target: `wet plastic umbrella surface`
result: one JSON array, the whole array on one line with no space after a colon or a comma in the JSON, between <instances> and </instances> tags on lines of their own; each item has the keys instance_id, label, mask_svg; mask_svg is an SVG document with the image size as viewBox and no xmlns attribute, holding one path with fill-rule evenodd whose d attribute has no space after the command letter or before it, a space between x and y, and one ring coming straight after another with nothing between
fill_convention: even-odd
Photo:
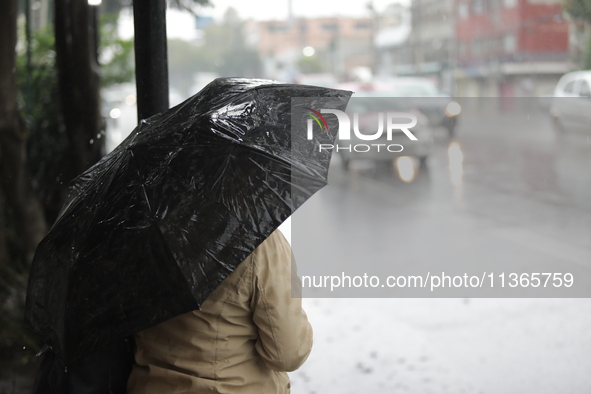
<instances>
[{"instance_id":1,"label":"wet plastic umbrella surface","mask_svg":"<svg viewBox=\"0 0 591 394\"><path fill-rule=\"evenodd\" d=\"M304 98L299 108L328 108L344 110L351 92L308 86L281 84L263 80L237 79L217 79L190 99L166 112L143 121L122 144L72 183L67 201L49 233L39 245L32 266L27 297L26 319L48 345L68 363L108 344L182 313L197 309L208 296L262 241L315 192L325 185L331 152L317 149L320 143L333 143L338 128L336 118L326 116L328 131L314 133L314 140L307 140L304 116L292 111L292 97Z\"/></svg>"}]
</instances>

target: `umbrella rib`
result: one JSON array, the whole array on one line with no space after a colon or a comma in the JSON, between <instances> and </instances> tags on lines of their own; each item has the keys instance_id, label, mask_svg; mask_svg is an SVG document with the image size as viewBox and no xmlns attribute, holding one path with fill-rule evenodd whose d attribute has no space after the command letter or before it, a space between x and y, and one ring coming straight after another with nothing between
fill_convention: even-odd
<instances>
[{"instance_id":1,"label":"umbrella rib","mask_svg":"<svg viewBox=\"0 0 591 394\"><path fill-rule=\"evenodd\" d=\"M218 259L211 250L206 250L206 254L207 254L213 259L220 265L230 273L234 270L227 264ZM203 270L201 271L205 274L203 271Z\"/></svg>"},{"instance_id":2,"label":"umbrella rib","mask_svg":"<svg viewBox=\"0 0 591 394\"><path fill-rule=\"evenodd\" d=\"M142 191L149 209L149 210L152 216L153 213L152 208L147 193L144 182L141 185ZM131 156L132 159L135 159L135 155L133 150L131 149L127 149L127 150ZM136 165L136 171L139 179L140 178L141 179L139 168Z\"/></svg>"},{"instance_id":3,"label":"umbrella rib","mask_svg":"<svg viewBox=\"0 0 591 394\"><path fill-rule=\"evenodd\" d=\"M144 184L142 184L142 189L146 202L148 206L148 208L151 214L153 214L152 208L150 202L150 201L147 194L146 189Z\"/></svg>"}]
</instances>

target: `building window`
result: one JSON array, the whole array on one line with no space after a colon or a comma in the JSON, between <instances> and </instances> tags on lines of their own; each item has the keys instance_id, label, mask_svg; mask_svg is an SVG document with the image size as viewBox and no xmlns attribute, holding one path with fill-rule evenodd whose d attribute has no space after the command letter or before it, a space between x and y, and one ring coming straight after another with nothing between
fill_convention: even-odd
<instances>
[{"instance_id":1,"label":"building window","mask_svg":"<svg viewBox=\"0 0 591 394\"><path fill-rule=\"evenodd\" d=\"M512 8L517 6L518 2L518 0L503 0L503 4L505 8Z\"/></svg>"},{"instance_id":2,"label":"building window","mask_svg":"<svg viewBox=\"0 0 591 394\"><path fill-rule=\"evenodd\" d=\"M299 26L300 32L304 33L307 32L308 29L308 25L306 21L305 20L301 20Z\"/></svg>"},{"instance_id":3,"label":"building window","mask_svg":"<svg viewBox=\"0 0 591 394\"><path fill-rule=\"evenodd\" d=\"M271 24L267 26L268 31L271 33L282 32L287 30L287 26L283 24Z\"/></svg>"},{"instance_id":4,"label":"building window","mask_svg":"<svg viewBox=\"0 0 591 394\"><path fill-rule=\"evenodd\" d=\"M511 33L506 35L505 35L503 39L503 48L505 52L512 53L516 51L517 49L517 42L515 34Z\"/></svg>"},{"instance_id":5,"label":"building window","mask_svg":"<svg viewBox=\"0 0 591 394\"><path fill-rule=\"evenodd\" d=\"M472 0L471 3L471 10L473 14L478 15L483 14L485 10L485 0Z\"/></svg>"},{"instance_id":6,"label":"building window","mask_svg":"<svg viewBox=\"0 0 591 394\"><path fill-rule=\"evenodd\" d=\"M460 3L458 7L458 15L460 19L465 19L469 17L469 8L467 3Z\"/></svg>"},{"instance_id":7,"label":"building window","mask_svg":"<svg viewBox=\"0 0 591 394\"><path fill-rule=\"evenodd\" d=\"M322 24L322 29L326 31L337 31L338 29L338 25L335 23L326 23Z\"/></svg>"}]
</instances>

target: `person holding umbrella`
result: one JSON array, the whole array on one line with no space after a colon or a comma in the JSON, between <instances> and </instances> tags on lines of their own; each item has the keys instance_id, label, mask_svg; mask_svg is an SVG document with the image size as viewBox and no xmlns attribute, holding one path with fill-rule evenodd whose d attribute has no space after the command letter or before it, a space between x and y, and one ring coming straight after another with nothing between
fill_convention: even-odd
<instances>
[{"instance_id":1,"label":"person holding umbrella","mask_svg":"<svg viewBox=\"0 0 591 394\"><path fill-rule=\"evenodd\" d=\"M287 371L300 367L311 350L312 332L298 297L301 287L292 266L290 246L276 229L299 207L326 184L331 151L316 149L321 144L333 144L338 131L338 119L327 117L325 126L310 138L306 126L310 107L344 110L352 93L340 90L239 78L216 79L193 97L167 111L145 120L112 152L72 182L67 199L54 225L38 247L32 263L27 293L26 320L43 340L43 361L36 380L37 393L82 394L125 393L127 384L131 393L217 392L288 392ZM128 337L136 340L135 360L130 377Z\"/></svg>"},{"instance_id":2,"label":"person holding umbrella","mask_svg":"<svg viewBox=\"0 0 591 394\"><path fill-rule=\"evenodd\" d=\"M292 275L292 259L289 243L277 229L218 287L202 305L201 309L184 314L134 335L136 345L135 362L128 383L128 394L195 393L289 393L290 384L286 371L292 371L300 367L307 358L312 346L312 329L301 306L301 298L292 297L292 289L296 291L302 287L296 274Z\"/></svg>"}]
</instances>

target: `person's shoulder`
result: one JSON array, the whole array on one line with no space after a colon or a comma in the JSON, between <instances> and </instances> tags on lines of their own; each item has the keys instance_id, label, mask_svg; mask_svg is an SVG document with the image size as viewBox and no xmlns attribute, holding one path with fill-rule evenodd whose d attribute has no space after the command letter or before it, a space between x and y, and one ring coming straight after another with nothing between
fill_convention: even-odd
<instances>
[{"instance_id":1,"label":"person's shoulder","mask_svg":"<svg viewBox=\"0 0 591 394\"><path fill-rule=\"evenodd\" d=\"M281 231L280 229L275 229L271 234L266 240L267 241L286 246L290 246L289 242Z\"/></svg>"},{"instance_id":2,"label":"person's shoulder","mask_svg":"<svg viewBox=\"0 0 591 394\"><path fill-rule=\"evenodd\" d=\"M253 254L253 259L258 269L259 270L269 266L277 266L278 264L290 262L292 257L291 252L291 245L279 229L277 229L270 234L256 249Z\"/></svg>"},{"instance_id":3,"label":"person's shoulder","mask_svg":"<svg viewBox=\"0 0 591 394\"><path fill-rule=\"evenodd\" d=\"M282 232L278 229L276 229L261 243L255 252L261 252L267 250L276 250L283 249L288 251L292 250L289 241L285 237Z\"/></svg>"}]
</instances>

